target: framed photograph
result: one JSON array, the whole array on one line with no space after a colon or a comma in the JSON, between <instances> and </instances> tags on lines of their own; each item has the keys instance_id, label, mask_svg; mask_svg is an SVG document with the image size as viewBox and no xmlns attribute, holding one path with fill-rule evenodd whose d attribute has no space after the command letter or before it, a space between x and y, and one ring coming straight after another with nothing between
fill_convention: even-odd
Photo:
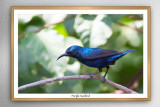
<instances>
[{"instance_id":1,"label":"framed photograph","mask_svg":"<svg viewBox=\"0 0 160 107\"><path fill-rule=\"evenodd\" d=\"M149 101L151 96L151 31L150 6L121 6L87 7L19 7L15 6L11 8L11 100L14 101Z\"/></svg>"}]
</instances>

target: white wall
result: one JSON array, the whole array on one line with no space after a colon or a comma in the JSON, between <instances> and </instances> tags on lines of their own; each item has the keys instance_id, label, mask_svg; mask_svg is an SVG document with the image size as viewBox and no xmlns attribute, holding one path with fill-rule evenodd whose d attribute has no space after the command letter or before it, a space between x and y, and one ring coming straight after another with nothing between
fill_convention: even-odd
<instances>
[{"instance_id":1,"label":"white wall","mask_svg":"<svg viewBox=\"0 0 160 107\"><path fill-rule=\"evenodd\" d=\"M160 52L160 48L159 44L160 40L160 32L159 34L160 28L160 0L0 0L0 53L0 106L3 107L22 107L20 106L27 107L44 107L42 106L51 107L86 107L90 106L95 107L99 107L103 106L108 107L136 107L134 106L141 107L158 107L160 104L160 61L160 56L159 58ZM109 101L93 102L89 101L83 102L14 102L10 101L10 6L151 6L151 30L151 51L152 49L151 56L151 87L152 85L151 92L151 101L141 101L113 102Z\"/></svg>"}]
</instances>

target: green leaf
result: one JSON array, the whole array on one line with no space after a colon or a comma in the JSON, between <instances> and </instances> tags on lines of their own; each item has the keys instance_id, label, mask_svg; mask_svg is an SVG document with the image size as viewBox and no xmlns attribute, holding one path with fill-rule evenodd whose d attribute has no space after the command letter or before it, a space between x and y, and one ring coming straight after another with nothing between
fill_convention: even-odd
<instances>
[{"instance_id":1,"label":"green leaf","mask_svg":"<svg viewBox=\"0 0 160 107\"><path fill-rule=\"evenodd\" d=\"M37 69L36 62L35 58L34 58L30 52L25 46L22 42L19 43L22 43L18 45L18 86L19 86L33 82L40 80L41 80L41 76L39 74L39 70ZM43 89L39 86L30 88L27 89L19 92L20 93L43 93L44 91L44 89Z\"/></svg>"},{"instance_id":2,"label":"green leaf","mask_svg":"<svg viewBox=\"0 0 160 107\"><path fill-rule=\"evenodd\" d=\"M18 35L20 35L24 33L25 31L25 27L26 29L25 24L25 23L19 20L18 23Z\"/></svg>"},{"instance_id":3,"label":"green leaf","mask_svg":"<svg viewBox=\"0 0 160 107\"><path fill-rule=\"evenodd\" d=\"M143 20L143 15L139 14L141 15L132 14L130 15L126 15L118 21L120 21L120 22L128 24L126 23L129 23L134 22L140 20L138 21Z\"/></svg>"},{"instance_id":4,"label":"green leaf","mask_svg":"<svg viewBox=\"0 0 160 107\"><path fill-rule=\"evenodd\" d=\"M20 15L19 17L18 24L18 35L20 35L26 32L33 32L40 28L41 27L43 27L45 23L46 22L42 19L41 15L34 15L36 16L32 15L23 15L25 16ZM25 18L26 16L26 20Z\"/></svg>"},{"instance_id":5,"label":"green leaf","mask_svg":"<svg viewBox=\"0 0 160 107\"><path fill-rule=\"evenodd\" d=\"M58 45L58 46L55 45L53 39L54 41L54 36L51 35L53 34L49 32L44 33L44 31L42 34L42 32L38 34L37 35L32 33L28 33L26 37L25 36L26 41L24 42L26 42L26 46L30 51L37 61L49 72L53 74L54 74L55 71L59 69L59 70L59 71L63 73L65 70L65 66L68 60L63 60L64 63L62 64L55 63L56 59L56 57L58 57L59 50L58 49L59 48L63 48L61 47L65 44L62 43L62 45ZM56 38L57 41L59 41L59 38ZM57 51L54 47L56 46L57 48ZM58 68L62 68L60 69Z\"/></svg>"},{"instance_id":6,"label":"green leaf","mask_svg":"<svg viewBox=\"0 0 160 107\"><path fill-rule=\"evenodd\" d=\"M106 43L108 38L111 36L112 32L111 28L111 24L110 22L106 20L105 21L102 19L106 18L106 15L96 15L98 16L92 15L78 15L75 20L75 24L74 27L78 35L82 41L84 45L84 46L91 47L97 47Z\"/></svg>"},{"instance_id":7,"label":"green leaf","mask_svg":"<svg viewBox=\"0 0 160 107\"><path fill-rule=\"evenodd\" d=\"M63 23L62 23L55 25L53 28L53 30L56 30L57 32L65 37L69 36L67 32Z\"/></svg>"},{"instance_id":8,"label":"green leaf","mask_svg":"<svg viewBox=\"0 0 160 107\"><path fill-rule=\"evenodd\" d=\"M26 46L30 51L37 61L49 72L53 74L57 74L57 76L63 76L67 68L67 64L69 59L64 57L57 61L56 61L59 56L64 53L66 49L70 46L75 44L79 45L80 43L77 39L71 38L64 38L63 36L52 30L46 31L48 30L43 30L37 34L30 33L29 32L25 38Z\"/></svg>"},{"instance_id":9,"label":"green leaf","mask_svg":"<svg viewBox=\"0 0 160 107\"><path fill-rule=\"evenodd\" d=\"M116 22L126 16L126 14L108 14L106 18L112 21L112 22Z\"/></svg>"},{"instance_id":10,"label":"green leaf","mask_svg":"<svg viewBox=\"0 0 160 107\"><path fill-rule=\"evenodd\" d=\"M36 15L34 16L33 16L31 20L25 25L28 26L36 26L40 27L44 26L45 22L41 16L42 15Z\"/></svg>"},{"instance_id":11,"label":"green leaf","mask_svg":"<svg viewBox=\"0 0 160 107\"><path fill-rule=\"evenodd\" d=\"M70 36L77 37L77 35L74 29L75 16L74 18L64 21L63 23L66 29L66 30ZM67 15L66 19L67 18L70 17L74 14L69 15L71 14Z\"/></svg>"},{"instance_id":12,"label":"green leaf","mask_svg":"<svg viewBox=\"0 0 160 107\"><path fill-rule=\"evenodd\" d=\"M18 21L20 22L27 23L31 20L34 15L35 14L19 14L18 17Z\"/></svg>"},{"instance_id":13,"label":"green leaf","mask_svg":"<svg viewBox=\"0 0 160 107\"><path fill-rule=\"evenodd\" d=\"M31 77L31 70L35 68L34 64L36 61L27 48L22 44L18 46L18 72L19 70L18 77L20 78L24 78L22 79L27 80L29 79L26 79ZM21 83L23 82L19 81L19 85L23 84Z\"/></svg>"}]
</instances>

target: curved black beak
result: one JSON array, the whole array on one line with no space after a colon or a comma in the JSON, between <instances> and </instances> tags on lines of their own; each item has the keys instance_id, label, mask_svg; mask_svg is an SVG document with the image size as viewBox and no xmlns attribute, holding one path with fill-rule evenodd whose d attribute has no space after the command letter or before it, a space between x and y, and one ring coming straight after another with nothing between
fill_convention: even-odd
<instances>
[{"instance_id":1,"label":"curved black beak","mask_svg":"<svg viewBox=\"0 0 160 107\"><path fill-rule=\"evenodd\" d=\"M69 54L65 53L61 55L57 58L57 60L64 56L69 56L67 55Z\"/></svg>"}]
</instances>

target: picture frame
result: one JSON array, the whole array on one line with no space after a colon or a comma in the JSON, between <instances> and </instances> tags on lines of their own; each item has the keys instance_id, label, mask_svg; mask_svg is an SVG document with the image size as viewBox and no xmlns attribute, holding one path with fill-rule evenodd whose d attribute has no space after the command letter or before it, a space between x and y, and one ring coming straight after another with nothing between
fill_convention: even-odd
<instances>
[{"instance_id":1,"label":"picture frame","mask_svg":"<svg viewBox=\"0 0 160 107\"><path fill-rule=\"evenodd\" d=\"M83 7L61 6L56 7L42 6L14 6L12 7L11 8L11 100L14 101L150 101L151 99L151 10L150 6L106 6L92 7L86 6L88 7L82 6ZM137 94L111 94L105 93L107 94L93 93L69 93L71 94L63 93L50 93L52 94L46 93L19 93L18 90L20 88L18 81L18 75L19 69L18 67L21 62L17 61L19 60L18 53L19 49L18 51L19 25L18 27L19 16L17 15L36 14L56 14L60 12L62 14L76 14L74 15L81 14L133 14L142 14L143 18L142 20L143 22L143 27L142 31L143 39L143 71L143 93ZM87 79L90 77L88 76L84 76L82 80L83 82L83 79ZM74 79L79 79L82 77L74 77ZM48 80L47 84L48 83L53 80ZM92 78L97 78L102 79L99 77L94 77ZM19 36L24 36L24 33ZM45 27L47 26L43 26L42 29ZM32 87L31 85L27 87ZM47 79L51 79L53 78L49 78ZM47 28L49 27L48 25ZM121 84L120 87L121 89ZM133 90L128 90L131 91Z\"/></svg>"}]
</instances>

